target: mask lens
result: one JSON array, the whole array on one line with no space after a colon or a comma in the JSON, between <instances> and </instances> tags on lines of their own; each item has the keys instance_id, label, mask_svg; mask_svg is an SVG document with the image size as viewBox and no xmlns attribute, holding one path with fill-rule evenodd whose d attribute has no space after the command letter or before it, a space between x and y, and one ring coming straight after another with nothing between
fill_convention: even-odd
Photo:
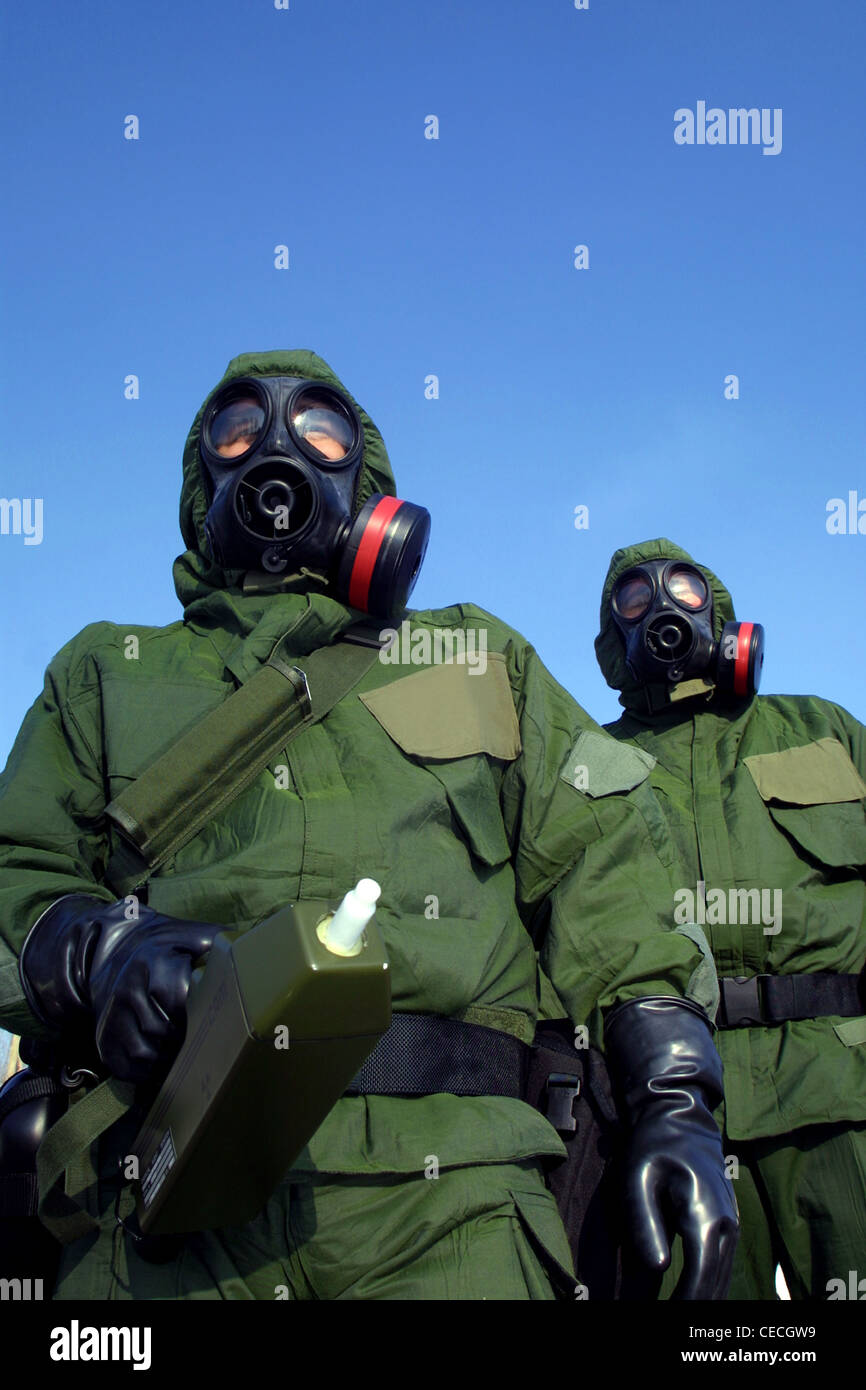
<instances>
[{"instance_id":1,"label":"mask lens","mask_svg":"<svg viewBox=\"0 0 866 1390\"><path fill-rule=\"evenodd\" d=\"M356 432L354 422L348 412L333 398L316 394L310 391L303 391L296 399L291 410L291 425L298 438L317 454L330 462L338 462L349 454L355 443Z\"/></svg>"},{"instance_id":2,"label":"mask lens","mask_svg":"<svg viewBox=\"0 0 866 1390\"><path fill-rule=\"evenodd\" d=\"M616 612L623 618L630 621L640 618L646 611L651 601L653 592L651 583L643 574L622 579L615 588L613 599L613 605Z\"/></svg>"},{"instance_id":3,"label":"mask lens","mask_svg":"<svg viewBox=\"0 0 866 1390\"><path fill-rule=\"evenodd\" d=\"M704 606L708 597L708 589L703 577L696 572L685 568L674 568L668 575L665 582L669 593L676 601L684 607L695 610Z\"/></svg>"},{"instance_id":4,"label":"mask lens","mask_svg":"<svg viewBox=\"0 0 866 1390\"><path fill-rule=\"evenodd\" d=\"M256 441L265 423L265 411L259 400L251 396L242 396L232 400L214 414L209 426L210 445L214 452L224 458L236 458L246 453Z\"/></svg>"}]
</instances>

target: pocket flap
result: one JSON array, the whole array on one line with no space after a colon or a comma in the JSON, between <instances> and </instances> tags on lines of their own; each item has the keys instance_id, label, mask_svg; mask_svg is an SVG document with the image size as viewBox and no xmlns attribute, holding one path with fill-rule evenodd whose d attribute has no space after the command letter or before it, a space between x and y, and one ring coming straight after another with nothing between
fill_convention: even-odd
<instances>
[{"instance_id":1,"label":"pocket flap","mask_svg":"<svg viewBox=\"0 0 866 1390\"><path fill-rule=\"evenodd\" d=\"M609 735L585 729L579 736L560 775L561 779L595 799L614 793L630 791L646 779L657 761L652 755L633 745L620 742Z\"/></svg>"},{"instance_id":2,"label":"pocket flap","mask_svg":"<svg viewBox=\"0 0 866 1390\"><path fill-rule=\"evenodd\" d=\"M854 801L866 797L866 786L845 748L838 740L828 737L806 745L777 752L752 756L744 759L763 801L775 800L802 806Z\"/></svg>"},{"instance_id":3,"label":"pocket flap","mask_svg":"<svg viewBox=\"0 0 866 1390\"><path fill-rule=\"evenodd\" d=\"M408 754L425 758L454 759L483 753L507 761L515 759L521 752L520 733L504 656L488 652L486 668L482 671L464 664L448 663L430 667L358 696L395 742Z\"/></svg>"}]
</instances>

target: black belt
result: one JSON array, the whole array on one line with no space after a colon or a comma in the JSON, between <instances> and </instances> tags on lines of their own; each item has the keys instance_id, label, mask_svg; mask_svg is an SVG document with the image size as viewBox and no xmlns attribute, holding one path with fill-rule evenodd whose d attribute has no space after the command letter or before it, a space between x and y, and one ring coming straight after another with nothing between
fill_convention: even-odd
<instances>
[{"instance_id":1,"label":"black belt","mask_svg":"<svg viewBox=\"0 0 866 1390\"><path fill-rule=\"evenodd\" d=\"M347 1089L347 1094L423 1095L443 1092L458 1095L495 1095L521 1099L524 1094L531 1048L512 1035L493 1028L435 1016L395 1013L390 1026Z\"/></svg>"},{"instance_id":2,"label":"black belt","mask_svg":"<svg viewBox=\"0 0 866 1390\"><path fill-rule=\"evenodd\" d=\"M791 1020L800 1020L825 1016L858 1016L866 1013L866 1004L861 994L862 977L858 975L827 973L741 976L720 978L721 994L720 1005L716 1023L720 1029L772 1025Z\"/></svg>"}]
</instances>

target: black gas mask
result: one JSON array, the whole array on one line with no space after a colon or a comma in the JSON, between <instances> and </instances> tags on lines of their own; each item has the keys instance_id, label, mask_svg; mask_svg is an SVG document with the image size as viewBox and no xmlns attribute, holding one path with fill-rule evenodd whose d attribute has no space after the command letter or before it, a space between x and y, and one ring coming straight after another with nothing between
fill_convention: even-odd
<instances>
[{"instance_id":1,"label":"black gas mask","mask_svg":"<svg viewBox=\"0 0 866 1390\"><path fill-rule=\"evenodd\" d=\"M308 570L325 578L339 601L383 618L402 610L416 580L425 553L430 527L429 513L423 508L383 494L373 494L353 518L354 502L361 472L364 438L361 422L351 402L338 390L319 381L283 376L240 378L218 389L206 406L201 426L200 455L209 506L204 525L215 561L224 568L263 570L275 575Z\"/></svg>"},{"instance_id":2,"label":"black gas mask","mask_svg":"<svg viewBox=\"0 0 866 1390\"><path fill-rule=\"evenodd\" d=\"M673 686L698 678L730 698L754 696L759 685L763 658L764 631L759 623L726 622L718 644L713 636L713 601L707 580L695 566L679 561L661 559L642 563L624 573L617 581L612 592L612 617L625 642L626 661L633 678L644 685L666 685L669 695Z\"/></svg>"}]
</instances>

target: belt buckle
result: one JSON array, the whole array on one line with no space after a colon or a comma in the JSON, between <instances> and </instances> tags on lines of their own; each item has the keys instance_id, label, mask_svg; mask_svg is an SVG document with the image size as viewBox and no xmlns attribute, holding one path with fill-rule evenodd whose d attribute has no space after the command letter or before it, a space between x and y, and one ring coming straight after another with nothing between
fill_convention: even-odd
<instances>
[{"instance_id":1,"label":"belt buckle","mask_svg":"<svg viewBox=\"0 0 866 1390\"><path fill-rule=\"evenodd\" d=\"M764 977L760 975L751 976L725 977L720 982L724 1007L724 1027L731 1028L760 1025L764 1022L761 993L759 989L759 983Z\"/></svg>"},{"instance_id":2,"label":"belt buckle","mask_svg":"<svg viewBox=\"0 0 866 1390\"><path fill-rule=\"evenodd\" d=\"M581 1092L581 1078L573 1073L552 1073L547 1077L546 1088L547 1105L546 1117L555 1129L563 1134L577 1131L577 1121L573 1111L574 1104Z\"/></svg>"}]
</instances>

